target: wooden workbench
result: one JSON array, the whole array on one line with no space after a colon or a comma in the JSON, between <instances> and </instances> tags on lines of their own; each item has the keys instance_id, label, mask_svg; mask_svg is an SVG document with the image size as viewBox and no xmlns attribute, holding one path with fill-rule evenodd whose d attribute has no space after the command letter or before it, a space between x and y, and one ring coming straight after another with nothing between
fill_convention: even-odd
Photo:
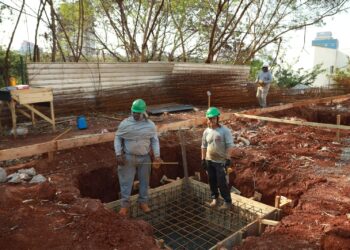
<instances>
[{"instance_id":1,"label":"wooden workbench","mask_svg":"<svg viewBox=\"0 0 350 250\"><path fill-rule=\"evenodd\" d=\"M30 111L30 114L22 109L17 109L17 111L32 120L33 127L36 123L35 118L35 114L39 116L51 124L54 132L56 130L55 125L55 119L53 101L53 94L51 88L29 88L31 89L13 90L9 91L10 93L10 97L7 101L11 114L13 131L15 138L17 135L17 123L16 104L24 107ZM34 107L34 103L43 103L48 101L50 104L50 110L51 118L47 116Z\"/></svg>"}]
</instances>

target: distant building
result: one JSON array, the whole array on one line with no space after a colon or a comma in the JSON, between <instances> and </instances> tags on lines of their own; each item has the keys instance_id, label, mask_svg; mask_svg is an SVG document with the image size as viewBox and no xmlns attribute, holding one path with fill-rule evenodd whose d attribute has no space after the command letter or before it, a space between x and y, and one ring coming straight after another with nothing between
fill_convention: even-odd
<instances>
[{"instance_id":1,"label":"distant building","mask_svg":"<svg viewBox=\"0 0 350 250\"><path fill-rule=\"evenodd\" d=\"M312 42L312 46L315 48L314 53L314 66L318 64L322 64L322 68L326 69L326 71L318 76L315 81L313 85L317 87L327 87L333 83L333 82L330 76L334 73L336 69L341 69L347 67L349 54L339 50L339 44L338 40L332 37L332 32L318 32L315 39Z\"/></svg>"}]
</instances>

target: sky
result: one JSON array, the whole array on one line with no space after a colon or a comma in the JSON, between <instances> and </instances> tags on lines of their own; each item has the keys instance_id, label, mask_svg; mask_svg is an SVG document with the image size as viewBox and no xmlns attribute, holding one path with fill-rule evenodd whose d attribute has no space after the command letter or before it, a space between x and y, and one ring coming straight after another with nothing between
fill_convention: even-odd
<instances>
[{"instance_id":1,"label":"sky","mask_svg":"<svg viewBox=\"0 0 350 250\"><path fill-rule=\"evenodd\" d=\"M316 37L317 32L331 31L334 39L338 39L339 45L339 50L346 53L346 54L350 55L350 30L347 26L350 20L350 13L345 12L336 15L336 16L327 18L325 19L326 25L321 27L311 26L306 28L306 32L303 31L305 30L289 33L285 40L288 40L289 47L286 53L286 59L288 63L293 64L295 68L303 68L308 69L312 68L313 64L314 56L314 49L311 44ZM304 41L304 34L305 36L305 44Z\"/></svg>"},{"instance_id":2,"label":"sky","mask_svg":"<svg viewBox=\"0 0 350 250\"><path fill-rule=\"evenodd\" d=\"M309 69L313 67L314 49L311 45L312 41L316 36L317 32L331 31L334 38L339 40L339 50L346 52L350 55L350 30L347 26L350 19L350 13L340 13L333 17L325 18L326 25L321 27L311 26L306 28L306 30L296 31L288 33L283 39L285 43L286 50L285 51L286 55L283 57L285 61L294 66L294 68L300 68ZM34 37L36 21L34 17L27 15L26 17L22 16L12 45L12 49L19 49L23 40L34 42ZM8 22L4 22L0 24L0 45L7 44L15 21L13 19L12 23ZM26 0L26 11L34 16L36 9L30 9L36 7L39 0ZM21 1L5 0L0 0L0 2L5 3L18 9L20 9L20 5ZM18 13L14 11L14 18L15 20ZM304 41L304 33L305 35L305 44ZM7 29L7 27L11 27L11 29Z\"/></svg>"}]
</instances>

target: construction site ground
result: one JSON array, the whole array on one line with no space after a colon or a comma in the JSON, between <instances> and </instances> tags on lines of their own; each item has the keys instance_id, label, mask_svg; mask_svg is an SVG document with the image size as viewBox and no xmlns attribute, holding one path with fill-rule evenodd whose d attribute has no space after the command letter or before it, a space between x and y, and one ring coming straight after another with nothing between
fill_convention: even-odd
<instances>
[{"instance_id":1,"label":"construction site ground","mask_svg":"<svg viewBox=\"0 0 350 250\"><path fill-rule=\"evenodd\" d=\"M340 142L336 138L336 131L323 128L290 125L240 118L233 118L223 123L232 129L237 146L232 156L234 160L234 171L230 176L230 184L240 190L242 196L251 197L256 191L262 194L261 202L274 206L275 196L281 195L293 200L291 204L283 208L281 222L276 226L268 226L262 236L246 238L238 249L350 249L350 134L344 130L340 132ZM151 225L141 220L121 218L117 213L104 207L103 202L108 202L118 199L119 186L117 177L113 141L94 145L56 152L53 161L49 162L46 155L36 156L0 162L9 175L22 168L35 168L37 172L45 176L49 180L41 184L0 184L0 249L158 249L154 239ZM39 125L29 130L29 134L15 139L10 136L5 136L0 139L0 149L17 147L51 140L70 127L74 128L63 136L69 138L76 135L109 132L115 131L119 123L127 114L91 114L88 118L89 129L80 131L75 128L75 117L58 118L58 132L52 133L48 125ZM335 123L335 119L329 117L341 113L344 120L343 125L348 125L347 118L350 102L339 104L328 104L282 111L265 115L281 118L317 122ZM167 165L152 170L151 187L159 187L161 177L165 175L169 178L183 177L181 150L176 132L167 132L160 135L161 157L166 162L179 162L179 166ZM199 170L203 182L207 182L206 173L200 168L200 148L202 135L205 125L185 131L187 158L190 176ZM171 114L154 118L157 125L204 116L203 111L185 113ZM237 137L242 137L250 141L250 145L243 144Z\"/></svg>"}]
</instances>

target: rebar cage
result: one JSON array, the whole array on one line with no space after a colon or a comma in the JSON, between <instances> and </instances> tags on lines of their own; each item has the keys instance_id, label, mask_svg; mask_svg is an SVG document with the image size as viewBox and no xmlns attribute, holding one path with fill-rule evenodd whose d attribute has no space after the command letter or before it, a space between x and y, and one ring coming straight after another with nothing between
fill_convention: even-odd
<instances>
[{"instance_id":1,"label":"rebar cage","mask_svg":"<svg viewBox=\"0 0 350 250\"><path fill-rule=\"evenodd\" d=\"M155 238L164 240L166 246L172 249L209 249L213 248L220 242L222 242L233 234L264 215L267 211L262 207L258 207L238 199L233 199L233 205L230 211L217 208L210 208L208 204L211 200L209 187L206 184L190 179L188 181L178 180L169 184L150 190L150 194L149 205L152 211L146 214L142 212L137 203L137 195L131 197L130 216L133 218L142 219L150 223L153 226ZM120 207L120 201L116 201L108 205L118 211Z\"/></svg>"}]
</instances>

